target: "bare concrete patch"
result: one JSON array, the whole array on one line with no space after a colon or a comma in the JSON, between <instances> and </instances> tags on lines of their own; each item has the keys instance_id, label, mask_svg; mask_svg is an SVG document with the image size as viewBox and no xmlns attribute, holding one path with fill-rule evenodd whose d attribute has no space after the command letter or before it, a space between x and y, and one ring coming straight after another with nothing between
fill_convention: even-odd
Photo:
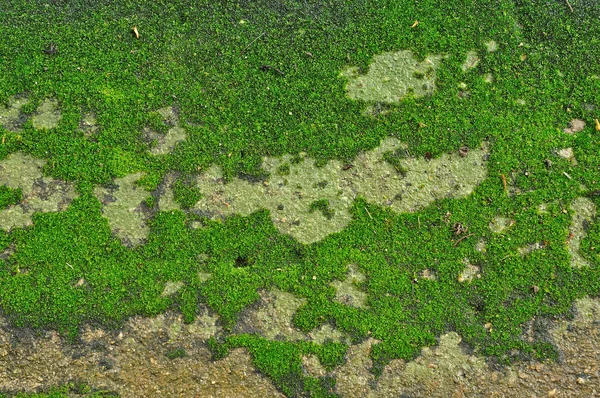
<instances>
[{"instance_id":1,"label":"bare concrete patch","mask_svg":"<svg viewBox=\"0 0 600 398\"><path fill-rule=\"evenodd\" d=\"M419 392L439 396L452 397L457 389L456 384L465 384L482 373L485 367L485 363L483 359L468 355L464 351L460 345L461 337L453 331L440 337L439 345L431 348L427 347L423 348L420 357L413 361L406 363L400 360L393 361L385 369L378 382L375 396L384 397L391 397L406 394L410 396L432 396L416 394Z\"/></svg>"},{"instance_id":2,"label":"bare concrete patch","mask_svg":"<svg viewBox=\"0 0 600 398\"><path fill-rule=\"evenodd\" d=\"M270 340L278 339L295 340L303 340L306 336L293 326L292 317L301 305L305 304L306 299L297 297L291 293L273 289L272 291L260 291L260 301L242 314L236 326L237 332L250 333L256 333Z\"/></svg>"},{"instance_id":3,"label":"bare concrete patch","mask_svg":"<svg viewBox=\"0 0 600 398\"><path fill-rule=\"evenodd\" d=\"M585 128L586 122L580 119L573 119L568 123L566 128L563 129L564 132L568 134L573 134L581 131Z\"/></svg>"},{"instance_id":4,"label":"bare concrete patch","mask_svg":"<svg viewBox=\"0 0 600 398\"><path fill-rule=\"evenodd\" d=\"M464 259L463 263L465 264L465 267L458 277L458 281L462 283L463 282L469 282L476 278L480 278L481 274L480 273L481 269L479 266L471 264L468 259Z\"/></svg>"},{"instance_id":5,"label":"bare concrete patch","mask_svg":"<svg viewBox=\"0 0 600 398\"><path fill-rule=\"evenodd\" d=\"M416 60L410 50L405 50L396 52L388 52L375 56L366 74L360 75L357 67L351 67L342 72L341 76L348 78L346 89L350 98L371 102L397 103L405 96L411 93L416 97L431 95L435 89L435 71L440 64L443 56L439 55L430 56L420 62Z\"/></svg>"},{"instance_id":6,"label":"bare concrete patch","mask_svg":"<svg viewBox=\"0 0 600 398\"><path fill-rule=\"evenodd\" d=\"M21 109L23 105L29 103L29 99L23 96L11 96L8 101L8 106L0 105L0 125L10 131L15 132L19 131L21 125L24 120L21 116Z\"/></svg>"},{"instance_id":7,"label":"bare concrete patch","mask_svg":"<svg viewBox=\"0 0 600 398\"><path fill-rule=\"evenodd\" d=\"M337 379L336 389L341 397L393 398L404 397L430 397L434 398L459 397L588 397L597 396L600 383L600 365L597 360L600 346L600 332L596 326L600 321L600 300L586 298L577 301L574 306L577 315L573 321L556 321L546 325L551 340L560 350L562 359L557 362L519 362L503 367L489 363L482 357L467 352L461 343L461 337L453 331L441 336L437 346L423 348L419 357L412 361L393 360L384 369L378 381L369 371L372 366L370 352L374 339L349 348L346 363L330 373Z\"/></svg>"},{"instance_id":8,"label":"bare concrete patch","mask_svg":"<svg viewBox=\"0 0 600 398\"><path fill-rule=\"evenodd\" d=\"M83 131L85 136L89 137L93 136L98 133L99 127L94 113L88 113L83 116L80 122L79 129Z\"/></svg>"},{"instance_id":9,"label":"bare concrete patch","mask_svg":"<svg viewBox=\"0 0 600 398\"><path fill-rule=\"evenodd\" d=\"M150 195L150 193L134 183L142 177L142 173L136 173L120 178L115 179L113 187L97 187L94 192L97 197L103 204L102 213L108 220L113 233L120 238L123 243L130 246L135 246L144 242L147 237L149 232L149 228L146 224L146 216L143 211L143 203Z\"/></svg>"},{"instance_id":10,"label":"bare concrete patch","mask_svg":"<svg viewBox=\"0 0 600 398\"><path fill-rule=\"evenodd\" d=\"M587 234L587 225L591 223L596 214L596 208L594 203L588 198L581 197L575 199L571 204L571 208L574 212L569 230L569 237L567 240L568 250L571 257L571 266L578 268L584 266L590 266L589 262L582 257L580 250L581 241Z\"/></svg>"},{"instance_id":11,"label":"bare concrete patch","mask_svg":"<svg viewBox=\"0 0 600 398\"><path fill-rule=\"evenodd\" d=\"M486 245L487 247L486 241L482 239L478 241L475 246L475 250L482 253L485 253L487 250Z\"/></svg>"},{"instance_id":12,"label":"bare concrete patch","mask_svg":"<svg viewBox=\"0 0 600 398\"><path fill-rule=\"evenodd\" d=\"M327 375L327 371L321 364L318 358L314 355L310 355L302 356L302 366L304 371L307 376L318 377L322 377Z\"/></svg>"},{"instance_id":13,"label":"bare concrete patch","mask_svg":"<svg viewBox=\"0 0 600 398\"><path fill-rule=\"evenodd\" d=\"M497 50L498 49L498 45L496 41L492 40L491 40L484 43L485 46L487 51L489 52L493 52Z\"/></svg>"},{"instance_id":14,"label":"bare concrete patch","mask_svg":"<svg viewBox=\"0 0 600 398\"><path fill-rule=\"evenodd\" d=\"M431 281L435 281L437 280L437 276L434 270L425 269L419 273L419 276L423 279L429 280Z\"/></svg>"},{"instance_id":15,"label":"bare concrete patch","mask_svg":"<svg viewBox=\"0 0 600 398\"><path fill-rule=\"evenodd\" d=\"M1 251L0 252L0 260L5 260L9 258L15 252L16 246L15 244L11 242L8 246L7 246Z\"/></svg>"},{"instance_id":16,"label":"bare concrete patch","mask_svg":"<svg viewBox=\"0 0 600 398\"><path fill-rule=\"evenodd\" d=\"M159 198L158 203L158 207L160 211L182 210L180 206L174 199L173 186L176 180L176 175L173 173L168 173L165 177L162 183L159 185L157 194Z\"/></svg>"},{"instance_id":17,"label":"bare concrete patch","mask_svg":"<svg viewBox=\"0 0 600 398\"><path fill-rule=\"evenodd\" d=\"M556 152L559 157L569 160L573 166L577 166L577 162L574 155L573 149L570 146L569 148L565 148L561 149Z\"/></svg>"},{"instance_id":18,"label":"bare concrete patch","mask_svg":"<svg viewBox=\"0 0 600 398\"><path fill-rule=\"evenodd\" d=\"M502 233L506 230L514 225L515 221L505 217L497 216L492 219L492 220L488 225L491 231L498 234Z\"/></svg>"},{"instance_id":19,"label":"bare concrete patch","mask_svg":"<svg viewBox=\"0 0 600 398\"><path fill-rule=\"evenodd\" d=\"M324 344L328 342L340 342L346 344L350 344L350 338L339 330L330 324L324 324L308 333L308 340L309 340L317 344Z\"/></svg>"},{"instance_id":20,"label":"bare concrete patch","mask_svg":"<svg viewBox=\"0 0 600 398\"><path fill-rule=\"evenodd\" d=\"M246 216L261 208L268 209L275 226L283 233L289 234L303 243L313 243L345 228L351 219L349 210L355 198L360 195L371 202L399 213L417 211L442 198L459 198L467 196L487 175L486 159L487 147L471 149L464 157L456 153L443 155L436 159L412 158L402 159L396 167L384 160L384 154L402 149L406 146L393 138L387 138L374 150L362 153L348 166L336 160L331 161L323 167L317 167L313 159L303 156L299 162L292 162L292 155L264 158L263 167L271 176L261 184L235 178L227 184L223 179L221 169L215 165L197 178L197 185L204 196L193 208L194 212L214 219L236 214ZM326 203L328 212L314 211L312 206L317 202ZM287 170L283 175L280 171L283 166Z\"/></svg>"},{"instance_id":21,"label":"bare concrete patch","mask_svg":"<svg viewBox=\"0 0 600 398\"><path fill-rule=\"evenodd\" d=\"M466 59L462 66L461 67L463 71L464 72L465 72L470 69L474 68L479 64L480 60L480 59L477 52L475 51L469 51L467 54Z\"/></svg>"},{"instance_id":22,"label":"bare concrete patch","mask_svg":"<svg viewBox=\"0 0 600 398\"><path fill-rule=\"evenodd\" d=\"M62 117L61 113L58 106L58 100L51 98L45 100L40 104L35 113L32 117L32 121L34 128L39 129L46 129L50 130L58 126L58 124Z\"/></svg>"},{"instance_id":23,"label":"bare concrete patch","mask_svg":"<svg viewBox=\"0 0 600 398\"><path fill-rule=\"evenodd\" d=\"M371 338L370 339L349 348L346 355L346 363L334 370L332 374L336 381L336 392L343 397L369 397L372 393L372 389L371 384L375 383L375 377L370 370L373 364L370 356L372 346L379 341Z\"/></svg>"},{"instance_id":24,"label":"bare concrete patch","mask_svg":"<svg viewBox=\"0 0 600 398\"><path fill-rule=\"evenodd\" d=\"M359 289L360 284L365 281L365 277L355 264L349 264L348 269L347 278L343 281L335 281L330 284L336 289L336 294L334 300L342 304L360 308L366 307L367 294Z\"/></svg>"},{"instance_id":25,"label":"bare concrete patch","mask_svg":"<svg viewBox=\"0 0 600 398\"><path fill-rule=\"evenodd\" d=\"M171 153L177 144L185 140L187 136L185 129L179 126L179 117L174 107L166 107L158 110L157 112L161 117L164 123L170 126L166 134L162 134L147 128L144 133L148 139L157 141L157 144L149 151L154 155L163 155L169 153Z\"/></svg>"},{"instance_id":26,"label":"bare concrete patch","mask_svg":"<svg viewBox=\"0 0 600 398\"><path fill-rule=\"evenodd\" d=\"M537 250L543 249L545 246L543 242L535 242L522 247L521 247L517 249L520 256L525 256Z\"/></svg>"},{"instance_id":27,"label":"bare concrete patch","mask_svg":"<svg viewBox=\"0 0 600 398\"><path fill-rule=\"evenodd\" d=\"M299 308L306 303L306 299L298 297L291 293L274 289L269 291L260 291L260 300L242 313L234 329L235 333L254 333L271 340L304 341L311 341L317 344L323 344L330 341L341 342L347 342L348 338L337 329L328 324L323 325L305 334L293 326L293 317Z\"/></svg>"},{"instance_id":28,"label":"bare concrete patch","mask_svg":"<svg viewBox=\"0 0 600 398\"><path fill-rule=\"evenodd\" d=\"M78 196L72 184L43 176L42 169L47 161L18 152L10 155L0 162L0 184L12 189L21 189L23 200L18 204L10 206L5 209L0 210L0 227L7 230L17 227L24 227L32 224L31 216L37 212L54 212L66 209L73 199Z\"/></svg>"},{"instance_id":29,"label":"bare concrete patch","mask_svg":"<svg viewBox=\"0 0 600 398\"><path fill-rule=\"evenodd\" d=\"M162 296L164 297L172 295L179 291L184 285L184 283L180 281L174 282L171 281L167 282L163 291L161 295Z\"/></svg>"}]
</instances>

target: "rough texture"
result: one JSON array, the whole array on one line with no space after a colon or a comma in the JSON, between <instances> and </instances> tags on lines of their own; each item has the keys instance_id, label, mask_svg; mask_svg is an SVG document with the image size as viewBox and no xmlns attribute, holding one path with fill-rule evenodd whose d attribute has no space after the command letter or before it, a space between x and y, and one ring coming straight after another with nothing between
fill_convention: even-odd
<instances>
[{"instance_id":1,"label":"rough texture","mask_svg":"<svg viewBox=\"0 0 600 398\"><path fill-rule=\"evenodd\" d=\"M366 280L365 276L360 271L358 267L354 264L350 264L348 267L348 271L346 279L342 281L335 281L330 284L336 289L336 293L334 300L343 304L359 308L366 307L367 294L359 289L358 285Z\"/></svg>"},{"instance_id":2,"label":"rough texture","mask_svg":"<svg viewBox=\"0 0 600 398\"><path fill-rule=\"evenodd\" d=\"M120 333L87 327L83 331L80 343L74 346L65 344L55 332L45 332L39 335L29 331L9 331L2 320L0 332L0 389L7 391L35 391L74 381L82 382L101 390L118 393L122 397L150 397L154 396L175 397L278 397L282 396L267 379L257 373L251 364L250 356L245 349L232 350L226 358L215 362L211 360L211 354L204 341L216 333L215 318L207 314L190 325L183 324L181 317L172 314L151 318L133 317Z\"/></svg>"},{"instance_id":3,"label":"rough texture","mask_svg":"<svg viewBox=\"0 0 600 398\"><path fill-rule=\"evenodd\" d=\"M284 340L293 341L306 340L321 344L328 341L347 341L347 337L338 330L327 324L323 325L307 334L303 333L293 325L293 316L302 305L306 303L306 299L298 297L288 292L274 289L270 291L260 291L260 300L249 308L242 312L234 329L234 333L245 333L256 334L271 340Z\"/></svg>"},{"instance_id":4,"label":"rough texture","mask_svg":"<svg viewBox=\"0 0 600 398\"><path fill-rule=\"evenodd\" d=\"M22 96L11 96L8 102L8 106L0 105L0 125L10 131L14 132L18 131L22 123L21 110L22 106L28 103L29 101L26 97Z\"/></svg>"},{"instance_id":5,"label":"rough texture","mask_svg":"<svg viewBox=\"0 0 600 398\"><path fill-rule=\"evenodd\" d=\"M600 335L596 326L600 319L600 300L585 298L577 301L574 307L576 315L573 321L556 321L547 323L550 338L560 351L561 357L558 362L518 362L510 366L503 367L488 362L482 357L469 353L461 344L461 337L453 332L441 336L438 346L423 348L421 355L413 361L392 360L386 367L378 380L368 371L372 365L370 350L375 341L370 339L349 349L346 363L332 372L337 381L337 392L343 397L396 398L401 397L478 397L593 397L600 396L600 366L598 362Z\"/></svg>"},{"instance_id":6,"label":"rough texture","mask_svg":"<svg viewBox=\"0 0 600 398\"><path fill-rule=\"evenodd\" d=\"M346 89L350 98L366 101L390 103L398 102L411 92L415 97L430 95L435 91L435 71L443 57L439 55L431 56L420 62L416 60L411 50L404 50L396 52L388 52L375 56L366 74L360 75L357 67L352 67L342 72L341 76L348 78Z\"/></svg>"},{"instance_id":7,"label":"rough texture","mask_svg":"<svg viewBox=\"0 0 600 398\"><path fill-rule=\"evenodd\" d=\"M593 202L587 198L580 197L575 199L571 204L571 208L574 212L571 225L569 229L569 236L567 239L568 248L571 259L571 266L575 267L588 266L590 265L583 257L580 252L580 247L581 241L587 234L586 225L592 221L596 214L596 208Z\"/></svg>"},{"instance_id":8,"label":"rough texture","mask_svg":"<svg viewBox=\"0 0 600 398\"><path fill-rule=\"evenodd\" d=\"M166 134L162 134L149 129L144 130L146 138L156 142L156 145L150 149L150 153L154 155L163 155L172 152L176 145L187 138L186 132L182 127L178 126L179 122L179 118L176 110L172 107L166 107L158 110L157 113L159 114L163 121L169 128Z\"/></svg>"},{"instance_id":9,"label":"rough texture","mask_svg":"<svg viewBox=\"0 0 600 398\"><path fill-rule=\"evenodd\" d=\"M58 107L58 101L55 99L46 99L41 103L37 109L36 113L32 117L32 123L35 129L52 129L57 127L62 117L61 113Z\"/></svg>"},{"instance_id":10,"label":"rough texture","mask_svg":"<svg viewBox=\"0 0 600 398\"><path fill-rule=\"evenodd\" d=\"M32 215L37 212L53 212L66 209L73 199L78 196L72 184L43 176L42 171L46 161L18 152L10 155L0 162L0 184L12 189L21 189L22 195L22 201L5 209L0 209L0 228L7 230L17 227L24 227L32 224Z\"/></svg>"},{"instance_id":11,"label":"rough texture","mask_svg":"<svg viewBox=\"0 0 600 398\"><path fill-rule=\"evenodd\" d=\"M114 184L109 187L96 187L95 194L103 204L102 211L103 215L108 218L111 229L121 240L124 244L133 246L138 245L145 241L149 232L149 228L146 224L146 216L143 211L143 202L151 195L141 187L135 185L135 182L142 177L142 173L137 173L128 175L122 178L115 179Z\"/></svg>"},{"instance_id":12,"label":"rough texture","mask_svg":"<svg viewBox=\"0 0 600 398\"><path fill-rule=\"evenodd\" d=\"M261 208L269 209L274 225L283 233L289 234L303 243L312 243L320 240L330 234L341 231L351 220L349 210L355 198L360 195L371 202L399 213L417 211L437 200L449 197L459 198L467 196L487 175L485 156L487 148L471 149L464 158L458 154L445 155L429 160L422 158L405 158L399 161L398 169L383 159L385 153L401 150L406 147L394 138L386 138L376 149L359 154L350 168L335 160L322 167L316 167L314 160L304 156L298 163L292 163L292 156L288 155L278 158L264 158L263 168L270 173L270 178L262 183L254 183L235 178L227 184L223 179L220 167L214 166L198 177L197 184L204 196L194 207L194 212L214 218L223 217L237 213L245 216ZM312 210L311 205L325 199L330 214Z\"/></svg>"}]
</instances>

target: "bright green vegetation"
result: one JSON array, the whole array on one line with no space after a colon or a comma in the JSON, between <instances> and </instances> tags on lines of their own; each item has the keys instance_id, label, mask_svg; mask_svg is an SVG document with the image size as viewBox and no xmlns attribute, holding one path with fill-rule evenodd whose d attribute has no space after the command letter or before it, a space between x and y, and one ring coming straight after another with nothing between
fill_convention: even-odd
<instances>
[{"instance_id":1,"label":"bright green vegetation","mask_svg":"<svg viewBox=\"0 0 600 398\"><path fill-rule=\"evenodd\" d=\"M32 226L0 231L0 267L0 310L18 327L51 327L75 337L81 324L93 321L115 328L133 314L152 316L176 307L190 323L201 303L217 313L226 332L211 341L216 357L235 347L248 347L256 366L287 395L332 396L334 379L303 376L301 355L315 354L327 369L342 362L347 345L331 342L321 345L306 341L272 341L256 335L231 333L241 312L259 299L259 290L279 289L307 300L294 316L294 325L304 333L330 323L357 343L370 336L381 342L372 348L376 374L393 358L409 359L451 329L480 352L500 359L556 357L556 352L541 333L533 343L521 339L521 327L531 319L565 315L576 298L600 295L600 227L595 214L583 224L588 233L576 239L585 266L573 267L567 242L574 213L571 203L583 197L600 207L600 132L594 131L593 120L600 117L600 3L592 0L572 1L573 13L561 2L500 1L490 5L482 1L444 2L314 2L265 0L222 2L75 2L65 9L39 1L14 1L0 8L0 100L11 122L0 124L0 162L17 151L45 161L41 174L74 185L78 194L64 211L34 213ZM438 200L416 213L396 213L358 197L350 206L351 221L342 231L307 245L277 230L267 209L215 221L180 210L159 211L153 192L169 174L175 176L173 200L186 211L203 197L193 182L199 173L217 164L228 181L237 177L258 183L266 178L261 159L288 154L310 156L321 166L334 159L347 163L392 135L408 148L385 156L399 166L405 156L437 159L464 146L475 149L488 142L487 178L467 198ZM409 95L398 103L367 102L347 96L344 69L366 76L376 55L410 49L417 60L444 53L435 70L435 90L421 98ZM149 229L133 241L121 240L104 216L98 192L121 194L148 209L130 216L137 229ZM354 286L367 294L365 306L355 307L336 301L335 281L344 281L353 263L365 278ZM34 118L48 98L57 98L61 114L56 128L47 129ZM0 211L20 202L20 191L1 186ZM178 111L177 126L165 124L156 110L174 106ZM587 126L575 135L561 132L573 118L585 119ZM326 200L311 204L314 213L336 217ZM459 282L467 259L482 276ZM10 97L25 93L29 101L21 105L20 114L10 107ZM469 51L476 51L481 60L471 68L462 68ZM92 114L100 127L91 133L79 125ZM498 218L515 221L494 233L489 223ZM561 148L573 148L577 164L556 154ZM162 296L166 283L184 282L175 294ZM277 171L283 179L294 167L293 159ZM126 179L129 191L115 190L112 183ZM426 269L435 273L435 278L418 277ZM135 24L141 32L137 40L130 31ZM519 250L539 241L538 250ZM468 228L457 232L456 222ZM156 133L144 136L144 127ZM64 396L66 390L48 396Z\"/></svg>"}]
</instances>

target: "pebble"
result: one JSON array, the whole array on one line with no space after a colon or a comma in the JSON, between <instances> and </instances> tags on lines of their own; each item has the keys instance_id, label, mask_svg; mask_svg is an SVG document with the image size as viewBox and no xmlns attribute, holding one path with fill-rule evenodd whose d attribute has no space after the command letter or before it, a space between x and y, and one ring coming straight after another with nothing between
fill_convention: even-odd
<instances>
[{"instance_id":1,"label":"pebble","mask_svg":"<svg viewBox=\"0 0 600 398\"><path fill-rule=\"evenodd\" d=\"M567 126L563 131L566 133L571 134L579 132L583 130L586 124L584 120L578 119L574 119L569 122Z\"/></svg>"}]
</instances>

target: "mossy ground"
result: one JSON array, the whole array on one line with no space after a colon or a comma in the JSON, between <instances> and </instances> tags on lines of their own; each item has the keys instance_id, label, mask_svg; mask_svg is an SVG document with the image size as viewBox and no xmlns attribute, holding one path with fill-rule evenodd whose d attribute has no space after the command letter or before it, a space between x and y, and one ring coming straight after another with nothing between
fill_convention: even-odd
<instances>
[{"instance_id":1,"label":"mossy ground","mask_svg":"<svg viewBox=\"0 0 600 398\"><path fill-rule=\"evenodd\" d=\"M278 289L305 299L292 321L303 334L329 323L356 343L372 337L380 341L372 350L374 373L395 358L410 359L444 333L452 330L477 351L507 361L515 357L552 358L557 352L546 340L524 341L521 327L531 319L565 315L576 298L600 294L600 228L595 215L580 224L588 233L577 237L580 267L571 266L570 233L575 205L581 196L598 207L600 184L600 133L594 129L594 119L600 118L600 4L591 0L572 0L573 12L561 1L439 2L280 1L186 2L46 2L13 0L0 7L0 99L10 110L10 98L27 95L18 117L0 127L0 161L18 152L44 161L43 176L73 184L77 194L66 210L33 214L33 226L0 231L0 253L10 248L10 255L0 257L0 307L16 327L55 328L75 338L81 325L88 322L118 327L132 314L155 315L175 307L191 322L202 302L219 316L224 332L211 342L217 356L242 345L250 350L256 367L288 395L331 396L335 390L330 378L305 377L301 372L302 355L316 355L326 368L342 363L346 344L269 340L257 335L232 333L240 313L260 299L259 291ZM462 147L477 148L488 141L487 177L467 198L443 198L413 213L396 213L358 196L349 209L352 219L343 230L307 245L277 230L267 209L219 221L181 210L160 211L150 194L140 209L148 228L146 237L131 243L114 235L97 193L98 185L109 192L113 182L141 172L136 195L158 190L167 176L175 176L174 199L185 210L203 198L191 181L215 164L228 182L238 177L254 183L265 180L262 158L304 154L323 166L333 159L346 164L362 152L372 150L390 135L406 145L408 158L437 159ZM409 96L396 103L366 103L348 96L343 71L354 66L364 76L378 54L410 50L419 61L436 54L446 55L435 70L435 92L422 97ZM337 302L333 282L346 280L349 264L356 264L364 279L356 287L368 295L364 308ZM170 127L154 111L168 107L177 108L178 126L187 132L184 140L165 138L172 152L162 151L161 135L144 134L145 128L167 135ZM61 113L50 125L36 117L50 98L56 99ZM0 188L2 210L20 202L22 193L10 187ZM460 282L466 259L480 269L482 277ZM562 131L574 117L587 121L585 129L572 135ZM498 217L515 222L498 233L490 230L490 223ZM324 201L315 203L313 213L336 218ZM462 68L470 51L477 51L480 61L471 68ZM572 148L576 164L555 154L563 148ZM184 282L172 295L163 295L167 283ZM542 248L520 255L519 249L538 242ZM426 269L436 274L435 279L417 277ZM93 114L98 128L86 130ZM457 235L457 222L468 229ZM139 40L130 30L137 25ZM489 53L491 39L498 45Z\"/></svg>"}]
</instances>

